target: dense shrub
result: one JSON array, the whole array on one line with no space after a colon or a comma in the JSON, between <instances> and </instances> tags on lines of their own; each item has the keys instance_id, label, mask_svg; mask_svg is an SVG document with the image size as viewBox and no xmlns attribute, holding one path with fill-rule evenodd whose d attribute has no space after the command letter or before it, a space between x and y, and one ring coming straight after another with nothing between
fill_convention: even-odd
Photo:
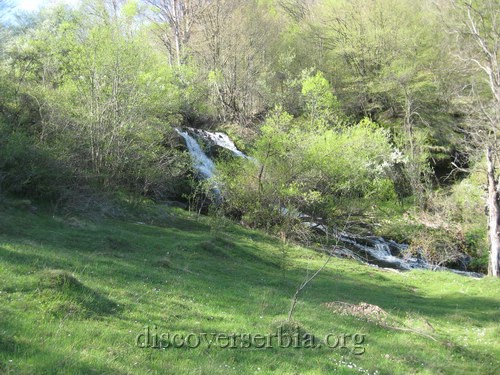
<instances>
[{"instance_id":1,"label":"dense shrub","mask_svg":"<svg viewBox=\"0 0 500 375\"><path fill-rule=\"evenodd\" d=\"M32 139L20 132L8 133L4 130L0 129L0 193L26 196L32 198L42 198L49 199L58 198L65 186L71 181L71 176L68 170L46 150L34 145Z\"/></svg>"},{"instance_id":2,"label":"dense shrub","mask_svg":"<svg viewBox=\"0 0 500 375\"><path fill-rule=\"evenodd\" d=\"M220 166L222 183L226 205L230 209L239 211L247 223L254 226L272 227L287 222L287 226L293 226L300 212L314 216L326 218L333 215L334 208L346 200L355 199L368 203L374 199L385 200L395 198L394 188L386 170L393 164L394 152L389 143L386 132L368 119L350 127L334 128L325 126L321 123L317 126L311 126L308 122L297 119L278 108L267 119L261 128L261 135L257 141L252 155L253 159L238 159Z\"/></svg>"},{"instance_id":3,"label":"dense shrub","mask_svg":"<svg viewBox=\"0 0 500 375\"><path fill-rule=\"evenodd\" d=\"M187 168L187 158L168 144L172 132L171 123L180 122L184 113L195 109L196 88L179 88L190 84L194 74L191 68L170 66L164 57L135 25L137 13L122 14L118 17L110 15L104 5L98 3L89 15L84 8L73 11L63 7L48 8L33 18L32 24L16 37L6 41L2 49L3 57L10 64L0 67L0 85L7 94L0 99L0 112L9 124L2 133L0 141L0 186L3 191L34 197L40 197L55 193L62 185L76 187L86 184L97 190L124 190L135 196L144 195L160 200L183 193L182 176ZM17 72L24 72L17 82Z\"/></svg>"}]
</instances>

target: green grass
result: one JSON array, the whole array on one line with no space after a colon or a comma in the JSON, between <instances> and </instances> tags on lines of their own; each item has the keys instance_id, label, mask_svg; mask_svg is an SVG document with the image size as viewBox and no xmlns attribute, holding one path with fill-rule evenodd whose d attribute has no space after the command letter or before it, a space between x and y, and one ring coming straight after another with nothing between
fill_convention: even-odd
<instances>
[{"instance_id":1,"label":"green grass","mask_svg":"<svg viewBox=\"0 0 500 375\"><path fill-rule=\"evenodd\" d=\"M403 374L499 374L500 343L498 280L487 278L478 280L442 272L415 271L408 273L391 272L335 258L301 295L294 317L303 330L319 338L328 334L366 334L364 355L355 355L350 344L343 348L319 348L225 349L214 347L153 349L136 347L136 337L148 326L156 325L161 333L199 333L206 332L268 334L285 318L297 284L324 262L326 256L298 247L289 247L285 253L277 241L260 233L176 210L158 209L154 220L145 224L136 219L113 220L66 216L60 217L41 212L34 214L18 207L2 208L0 212L0 373L13 374L344 374L358 373ZM406 327L435 337L437 342L419 334L388 329L350 315L338 315L322 304L333 301L356 303L365 302L379 306Z\"/></svg>"}]
</instances>

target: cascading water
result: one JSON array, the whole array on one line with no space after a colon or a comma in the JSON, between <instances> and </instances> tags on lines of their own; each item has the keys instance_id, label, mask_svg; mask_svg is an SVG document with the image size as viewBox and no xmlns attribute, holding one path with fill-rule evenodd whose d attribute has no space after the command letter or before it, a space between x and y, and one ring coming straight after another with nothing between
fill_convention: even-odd
<instances>
[{"instance_id":1,"label":"cascading water","mask_svg":"<svg viewBox=\"0 0 500 375\"><path fill-rule=\"evenodd\" d=\"M178 129L175 129L178 134L184 139L189 152L193 161L193 165L200 175L201 179L207 179L213 177L216 171L214 163L205 153L196 139L190 134L193 134L203 139L209 145L216 145L232 152L236 156L249 159L252 159L240 151L226 134L218 132L213 133L203 130L191 128L187 128L188 131L182 131Z\"/></svg>"},{"instance_id":2,"label":"cascading water","mask_svg":"<svg viewBox=\"0 0 500 375\"><path fill-rule=\"evenodd\" d=\"M308 226L317 233L321 235L328 235L332 236L338 240L338 244L334 249L334 254L341 257L346 257L358 260L358 261L381 267L405 271L413 269L427 269L437 271L450 271L462 275L479 278L484 275L478 273L458 270L439 266L435 266L427 262L421 254L414 256L410 256L409 251L409 246L405 244L400 244L392 240L387 240L381 237L369 236L358 236L342 231L330 230L325 224L313 222L311 217L300 213L297 217L303 220L304 225Z\"/></svg>"},{"instance_id":3,"label":"cascading water","mask_svg":"<svg viewBox=\"0 0 500 375\"><path fill-rule=\"evenodd\" d=\"M191 134L202 139L208 146L215 145L230 150L235 156L248 158L245 154L238 150L234 144L226 134L222 133L213 133L197 129L187 128L187 131L182 131L176 128L176 132L184 139L187 148L191 156L193 165L198 173L198 177L203 180L209 180L216 174L216 170L215 165L211 159L207 156L198 142ZM220 203L222 200L222 195L220 189L216 182L210 181L210 190L216 203Z\"/></svg>"},{"instance_id":4,"label":"cascading water","mask_svg":"<svg viewBox=\"0 0 500 375\"><path fill-rule=\"evenodd\" d=\"M292 215L303 221L304 224L316 232L323 235L331 234L339 240L339 244L336 248L335 253L340 256L346 256L367 263L383 267L401 270L421 269L446 270L460 274L475 277L482 277L483 275L476 273L456 270L443 267L435 267L430 264L421 256L411 257L407 255L408 245L398 243L380 237L368 236L358 236L343 232L336 232L331 230L323 223L316 223L307 215L297 212L291 213L285 208L281 208L283 215ZM191 134L202 139L208 145L221 147L232 152L235 156L252 159L240 151L226 134L217 132L214 133L199 129L187 128L187 132L175 129L184 140L192 159L194 168L197 170L201 179L210 179L215 175L216 171L214 163L205 153L196 139ZM214 183L211 189L217 200L221 199L219 188Z\"/></svg>"},{"instance_id":5,"label":"cascading water","mask_svg":"<svg viewBox=\"0 0 500 375\"><path fill-rule=\"evenodd\" d=\"M215 166L213 162L203 151L201 147L195 138L194 138L186 132L175 129L180 136L184 139L187 147L190 154L195 168L199 173L201 178L206 179L213 177L215 173Z\"/></svg>"},{"instance_id":6,"label":"cascading water","mask_svg":"<svg viewBox=\"0 0 500 375\"><path fill-rule=\"evenodd\" d=\"M187 128L190 132L202 138L209 143L210 143L228 150L232 152L236 156L249 159L251 158L249 157L239 150L237 148L233 141L229 137L227 134L219 132L211 132L204 130L191 128Z\"/></svg>"},{"instance_id":7,"label":"cascading water","mask_svg":"<svg viewBox=\"0 0 500 375\"><path fill-rule=\"evenodd\" d=\"M434 266L426 261L422 255L412 256L408 256L408 245L404 244L399 244L394 241L385 239L381 237L367 236L357 236L343 232L340 232L335 235L344 246L337 252L339 255L351 257L366 263L373 264L381 267L402 270L421 269L425 269L437 271L450 271L461 275L479 278L484 275L474 272L463 271L439 266Z\"/></svg>"}]
</instances>

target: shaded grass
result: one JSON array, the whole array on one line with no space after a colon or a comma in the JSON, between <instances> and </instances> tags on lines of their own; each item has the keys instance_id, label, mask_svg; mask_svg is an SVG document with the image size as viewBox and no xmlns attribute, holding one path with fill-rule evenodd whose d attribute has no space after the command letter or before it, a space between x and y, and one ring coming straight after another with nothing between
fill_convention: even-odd
<instances>
[{"instance_id":1,"label":"shaded grass","mask_svg":"<svg viewBox=\"0 0 500 375\"><path fill-rule=\"evenodd\" d=\"M386 271L336 258L304 292L300 299L294 318L303 330L321 339L328 333L366 335L366 353L356 356L350 347L331 349L227 349L202 347L195 349L140 349L135 345L137 336L148 326L156 325L159 331L174 333L206 332L267 334L282 326L297 284L325 261L324 255L294 246L287 249L285 263L281 245L274 239L257 232L230 225L215 236L211 228L210 218L197 217L178 210L162 211L162 218L151 225L135 219L122 220L56 217L42 213L35 214L12 208L0 212L0 373L31 374L134 374L138 373L159 374L244 374L263 373L290 374L359 373L360 366L366 373L409 374L494 374L498 372L499 344L499 315L498 280L487 278L476 280L449 273L422 271L400 274ZM322 305L332 301L343 301L355 304L365 302L379 306L395 318L437 337L438 343L406 332L392 331L352 316L337 315Z\"/></svg>"}]
</instances>

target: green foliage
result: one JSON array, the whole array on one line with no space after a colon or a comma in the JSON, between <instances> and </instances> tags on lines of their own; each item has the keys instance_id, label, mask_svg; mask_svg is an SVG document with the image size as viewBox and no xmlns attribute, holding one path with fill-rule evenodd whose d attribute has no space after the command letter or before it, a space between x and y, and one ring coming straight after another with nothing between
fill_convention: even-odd
<instances>
[{"instance_id":1,"label":"green foliage","mask_svg":"<svg viewBox=\"0 0 500 375\"><path fill-rule=\"evenodd\" d=\"M23 175L22 170L32 170L36 176L47 172L46 180L60 181L52 176L58 170L48 166L44 160L57 160L65 166L77 180L108 187L121 186L136 194L146 194L160 199L177 194L179 177L185 170L187 160L174 149L165 149L165 136L172 137L168 121L179 123L180 112L191 112L197 95L189 88L193 73L189 68L172 69L150 42L146 33L137 25L138 5L131 1L124 6L122 17L110 16L104 3L96 2L92 15L84 16L85 9L74 11L61 7L44 10L31 28L10 41L6 48L10 66L7 71L15 89L12 100L1 103L13 128L17 124L28 139L21 141L33 145L24 151L25 160L19 163L18 184L37 186L32 180ZM44 150L44 156L36 157L33 150ZM23 155L18 152L11 159L21 160ZM9 190L15 189L11 181ZM1 149L7 153L15 150Z\"/></svg>"},{"instance_id":2,"label":"green foliage","mask_svg":"<svg viewBox=\"0 0 500 375\"><path fill-rule=\"evenodd\" d=\"M480 217L484 214L484 192L482 186L474 183L473 179L468 178L459 182L452 187L451 200L451 206L450 218L459 222L466 223L477 222Z\"/></svg>"},{"instance_id":3,"label":"green foliage","mask_svg":"<svg viewBox=\"0 0 500 375\"><path fill-rule=\"evenodd\" d=\"M55 160L49 150L42 149L32 144L31 138L20 132L13 132L6 129L8 127L0 127L0 194L14 194L33 198L54 199L59 197L71 177L71 175L58 160Z\"/></svg>"},{"instance_id":4,"label":"green foliage","mask_svg":"<svg viewBox=\"0 0 500 375\"><path fill-rule=\"evenodd\" d=\"M367 203L376 200L395 200L394 190L388 172L393 162L393 150L389 143L387 132L372 122L366 119L356 125L340 130L304 127L301 119L295 119L278 106L267 119L261 128L261 135L255 144L254 160L236 160L222 167L224 196L228 198L226 204L242 213L249 224L265 227L286 223L287 219L297 220L297 214L292 214L295 209L301 212L325 218L333 216L334 209L341 200L357 199Z\"/></svg>"},{"instance_id":5,"label":"green foliage","mask_svg":"<svg viewBox=\"0 0 500 375\"><path fill-rule=\"evenodd\" d=\"M386 179L388 170L391 166L392 149L388 141L388 133L367 119L363 119L358 125L347 128L341 132L330 129L321 134L313 135L308 139L309 147L306 153L307 160L319 170L321 175L321 184L327 189L326 191L338 195L357 197L367 197L371 195L377 196L378 193L387 194L377 188L383 188L385 183L379 184L380 180Z\"/></svg>"},{"instance_id":6,"label":"green foliage","mask_svg":"<svg viewBox=\"0 0 500 375\"><path fill-rule=\"evenodd\" d=\"M479 56L477 46L468 33L459 32L463 51L452 51L442 20L455 24L468 8L459 3L449 8L438 0L439 9L429 1L393 0L363 1L233 0L179 2L178 14L169 14L168 2L157 2L89 0L77 7L53 6L0 26L0 116L2 124L0 139L0 186L3 193L10 192L31 197L60 197L60 192L85 186L128 193L132 202L140 202L144 195L159 200L197 193L197 184L185 180L190 158L178 151L173 126L213 126L215 120L231 121L234 131L256 161L235 160L222 167L222 190L226 191L228 212L255 226L297 229L297 211L329 219L342 216L351 209L361 212L377 207L410 200L423 212L439 212L445 222L464 225L461 231L475 254L482 256L484 241L477 241L479 227L483 226L481 185L468 179L460 181L434 201L434 190L452 183L440 177L452 171L451 161L462 149L463 128L470 122L463 104L472 102L462 95L472 87L482 98L491 97L476 70L452 64L456 52L467 58ZM472 9L485 20L479 26L487 44L494 43L494 1L470 3ZM466 148L467 156L475 154L478 143ZM0 16L5 22L7 6L1 3ZM396 226L413 231L393 215ZM405 238L398 228L394 236Z\"/></svg>"},{"instance_id":7,"label":"green foliage","mask_svg":"<svg viewBox=\"0 0 500 375\"><path fill-rule=\"evenodd\" d=\"M301 91L306 104L306 113L310 120L312 126L324 126L329 124L338 125L335 122L339 120L338 115L339 115L340 107L338 102L332 91L329 83L324 77L322 73L318 71L314 76L310 75L305 71L303 73L304 77L301 82L302 86Z\"/></svg>"}]
</instances>

